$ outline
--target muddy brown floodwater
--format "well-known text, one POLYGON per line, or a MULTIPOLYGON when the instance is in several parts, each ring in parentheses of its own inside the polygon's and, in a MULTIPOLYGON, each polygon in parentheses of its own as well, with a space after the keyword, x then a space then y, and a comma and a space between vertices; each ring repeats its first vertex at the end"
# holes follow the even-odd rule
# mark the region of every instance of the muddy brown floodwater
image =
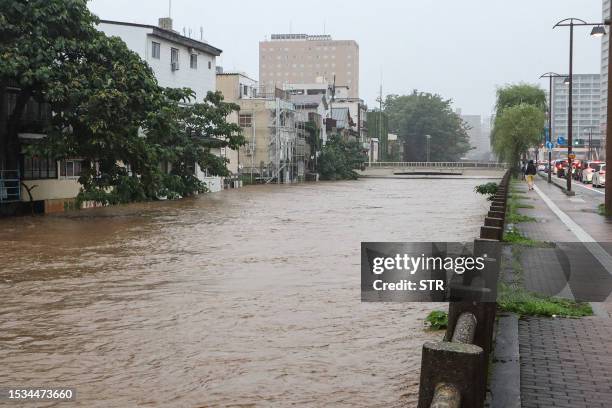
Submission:
POLYGON ((151 203, 82 211, 60 216, 0 219, 0 388, 10 386, 76 387, 76 401, 68 406, 99 407, 317 406, 383 407, 410 406, 416 402, 421 343, 441 336, 423 331, 423 318, 436 304, 361 304, 360 299, 360 241, 461 241, 475 238, 487 207, 486 201, 472 191, 477 180, 426 180, 370 179, 358 181, 278 186, 256 186, 172 202, 151 203))

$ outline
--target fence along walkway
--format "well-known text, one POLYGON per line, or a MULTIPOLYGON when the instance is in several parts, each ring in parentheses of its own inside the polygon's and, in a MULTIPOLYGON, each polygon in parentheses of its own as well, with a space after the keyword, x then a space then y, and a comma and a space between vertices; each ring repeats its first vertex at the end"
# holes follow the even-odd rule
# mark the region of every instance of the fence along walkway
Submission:
MULTIPOLYGON (((448 325, 444 341, 425 343, 422 351, 421 372, 418 408, 483 408, 485 402, 489 358, 492 348, 492 342, 497 304, 493 302, 452 302, 453 287, 451 285, 451 301, 449 305, 448 325)), ((506 172, 492 201, 490 210, 481 231, 480 238, 474 241, 474 256, 486 256, 485 268, 482 274, 485 279, 497 279, 501 258, 499 241, 503 239, 508 189, 510 174, 506 172)), ((496 282, 489 282, 485 287, 496 287, 496 282)), ((462 290, 470 290, 466 286, 462 290)))

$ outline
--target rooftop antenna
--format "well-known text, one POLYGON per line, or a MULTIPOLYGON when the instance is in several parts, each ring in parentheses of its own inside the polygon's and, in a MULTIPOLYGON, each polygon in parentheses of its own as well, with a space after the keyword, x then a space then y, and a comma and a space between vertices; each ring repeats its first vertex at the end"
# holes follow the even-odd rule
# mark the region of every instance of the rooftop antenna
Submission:
POLYGON ((323 35, 326 35, 326 22, 324 19, 323 26, 323 35))
POLYGON ((169 0, 169 8, 168 17, 172 18, 171 17, 171 14, 172 0, 169 0))
POLYGON ((200 26, 200 41, 203 41, 203 28, 204 27, 200 26))
POLYGON ((292 22, 290 19, 289 26, 289 33, 292 34, 292 22))
POLYGON ((190 27, 188 30, 188 37, 191 38, 192 34, 192 30, 190 27))

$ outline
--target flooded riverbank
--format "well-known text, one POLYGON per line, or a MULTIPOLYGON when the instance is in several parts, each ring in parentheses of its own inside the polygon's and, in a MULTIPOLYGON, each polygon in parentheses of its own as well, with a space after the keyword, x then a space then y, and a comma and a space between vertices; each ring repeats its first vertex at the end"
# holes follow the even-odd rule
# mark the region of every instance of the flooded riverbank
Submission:
POLYGON ((77 388, 76 406, 93 407, 161 406, 170 407, 239 406, 404 406, 416 400, 421 344, 440 335, 422 331, 422 319, 435 304, 361 304, 360 299, 360 241, 458 241, 476 238, 488 203, 473 191, 476 180, 414 180, 370 179, 361 181, 277 186, 254 186, 174 202, 150 203, 89 210, 58 216, 0 219, 0 386, 71 386, 77 388))

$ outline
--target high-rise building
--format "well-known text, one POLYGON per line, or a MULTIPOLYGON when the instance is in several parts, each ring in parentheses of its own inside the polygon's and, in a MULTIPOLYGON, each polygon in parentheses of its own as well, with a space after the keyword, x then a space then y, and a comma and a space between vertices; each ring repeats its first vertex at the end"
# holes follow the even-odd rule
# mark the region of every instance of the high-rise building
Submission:
MULTIPOLYGON (((596 148, 600 147, 602 134, 600 125, 601 119, 601 79, 599 74, 573 74, 573 102, 572 125, 573 140, 576 146, 582 147, 586 146, 586 141, 592 136, 592 146, 596 148)), ((560 136, 567 139, 568 121, 568 87, 563 77, 553 78, 552 107, 553 143, 560 136)))
POLYGON ((355 40, 334 40, 328 35, 286 34, 273 34, 270 40, 261 41, 259 45, 259 62, 260 82, 264 85, 276 86, 282 88, 284 84, 301 83, 315 83, 323 77, 331 85, 335 79, 336 86, 348 86, 348 98, 359 98, 359 46, 355 40))

